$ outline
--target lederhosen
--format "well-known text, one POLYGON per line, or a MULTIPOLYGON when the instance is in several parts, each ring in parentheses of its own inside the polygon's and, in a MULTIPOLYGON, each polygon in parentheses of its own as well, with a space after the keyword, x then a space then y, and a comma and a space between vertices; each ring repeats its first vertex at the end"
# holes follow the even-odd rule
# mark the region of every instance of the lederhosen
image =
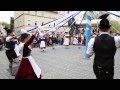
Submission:
POLYGON ((101 35, 96 37, 95 40, 93 48, 94 50, 95 55, 93 69, 95 74, 98 80, 99 79, 113 79, 114 75, 114 56, 116 52, 116 48, 115 44, 114 37, 111 36, 107 34, 103 34, 101 35))
POLYGON ((8 42, 5 41, 6 43, 5 47, 6 45, 6 55, 9 61, 9 62, 13 62, 13 59, 17 58, 17 56, 14 49, 15 49, 15 42, 12 41, 8 42))

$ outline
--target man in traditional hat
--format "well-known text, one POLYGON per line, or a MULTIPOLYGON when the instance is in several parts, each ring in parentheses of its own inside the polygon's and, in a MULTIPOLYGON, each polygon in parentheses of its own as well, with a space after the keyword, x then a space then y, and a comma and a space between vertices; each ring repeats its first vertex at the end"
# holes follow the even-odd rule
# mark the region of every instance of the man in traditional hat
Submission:
POLYGON ((116 48, 119 48, 120 46, 120 37, 118 36, 112 37, 114 36, 112 36, 108 33, 110 29, 111 25, 110 26, 109 21, 106 16, 104 16, 100 19, 103 19, 99 22, 101 23, 99 25, 100 35, 94 38, 91 38, 88 44, 87 53, 89 58, 90 57, 93 55, 94 52, 95 55, 93 69, 95 74, 98 80, 99 79, 113 79, 114 77, 114 57, 116 52, 116 48))
POLYGON ((17 58, 17 57, 16 53, 14 49, 15 49, 15 42, 16 42, 14 38, 14 35, 12 30, 9 29, 5 31, 7 31, 7 36, 5 41, 6 51, 6 55, 8 59, 10 64, 9 65, 10 70, 10 74, 13 75, 12 70, 13 60, 17 58))

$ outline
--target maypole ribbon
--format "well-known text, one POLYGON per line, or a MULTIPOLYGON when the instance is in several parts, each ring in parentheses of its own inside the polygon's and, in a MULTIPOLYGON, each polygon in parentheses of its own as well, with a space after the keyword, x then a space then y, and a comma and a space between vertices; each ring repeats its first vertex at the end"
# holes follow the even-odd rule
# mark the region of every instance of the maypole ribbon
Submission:
POLYGON ((80 12, 78 12, 78 13, 74 15, 74 16, 67 19, 65 23, 64 22, 61 26, 55 27, 58 29, 64 25, 72 18, 78 15, 80 12))
POLYGON ((79 14, 81 12, 78 12, 65 19, 60 22, 55 26, 57 26, 63 22, 66 21, 67 22, 72 18, 79 14))
POLYGON ((62 21, 67 18, 71 16, 77 12, 73 12, 68 15, 64 17, 63 18, 56 21, 54 21, 48 24, 44 24, 44 26, 39 25, 41 26, 38 27, 41 29, 50 25, 56 23, 60 23, 58 22, 62 21))
MULTIPOLYGON (((61 21, 63 18, 63 21, 65 17, 65 19, 75 14, 77 12, 73 12, 69 14, 68 14, 65 16, 63 16, 59 18, 54 20, 42 25, 41 27, 40 25, 40 28, 44 28, 44 27, 54 23, 57 22, 61 21)), ((38 28, 38 26, 33 28, 29 30, 26 31, 28 32, 32 31, 38 28)))
POLYGON ((52 21, 46 23, 41 26, 43 26, 50 23, 54 22, 61 19, 73 14, 74 12, 67 14, 66 16, 64 15, 59 18, 56 19, 52 21))

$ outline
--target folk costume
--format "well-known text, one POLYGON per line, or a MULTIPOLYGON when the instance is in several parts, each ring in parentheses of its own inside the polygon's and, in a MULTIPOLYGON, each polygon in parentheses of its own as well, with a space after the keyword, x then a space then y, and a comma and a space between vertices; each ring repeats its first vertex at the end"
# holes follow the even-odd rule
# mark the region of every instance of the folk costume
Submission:
POLYGON ((9 65, 10 70, 10 74, 13 75, 12 71, 12 67, 14 59, 18 58, 17 57, 17 55, 15 51, 15 44, 14 37, 11 35, 13 35, 13 31, 9 29, 7 31, 7 36, 5 40, 5 43, 6 55, 8 59, 10 64, 9 65))
POLYGON ((120 47, 120 37, 118 36, 114 37, 109 34, 108 32, 110 28, 111 24, 110 26, 108 19, 106 19, 106 15, 105 15, 100 22, 99 26, 101 33, 100 31, 100 35, 94 38, 90 39, 89 43, 88 44, 87 54, 90 56, 92 56, 94 52, 95 55, 93 69, 97 79, 113 79, 114 77, 114 58, 116 51, 116 49, 120 47))
POLYGON ((64 44, 62 45, 69 46, 70 44, 70 35, 67 33, 65 33, 64 40, 64 44))
MULTIPOLYGON (((41 79, 41 70, 37 64, 36 63, 34 59, 31 55, 31 48, 29 46, 33 41, 35 37, 35 35, 32 35, 28 41, 24 43, 21 43, 19 47, 20 47, 20 51, 22 55, 22 59, 17 73, 15 77, 15 79, 41 79)), ((29 36, 29 35, 25 33, 21 35, 21 39, 23 39, 23 40, 29 36)))

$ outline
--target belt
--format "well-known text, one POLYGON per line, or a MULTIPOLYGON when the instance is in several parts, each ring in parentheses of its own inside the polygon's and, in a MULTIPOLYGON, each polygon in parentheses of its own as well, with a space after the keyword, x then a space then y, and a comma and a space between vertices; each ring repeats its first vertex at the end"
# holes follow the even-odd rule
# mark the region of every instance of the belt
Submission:
POLYGON ((25 56, 27 57, 21 57, 24 59, 28 58, 30 56, 25 56))

